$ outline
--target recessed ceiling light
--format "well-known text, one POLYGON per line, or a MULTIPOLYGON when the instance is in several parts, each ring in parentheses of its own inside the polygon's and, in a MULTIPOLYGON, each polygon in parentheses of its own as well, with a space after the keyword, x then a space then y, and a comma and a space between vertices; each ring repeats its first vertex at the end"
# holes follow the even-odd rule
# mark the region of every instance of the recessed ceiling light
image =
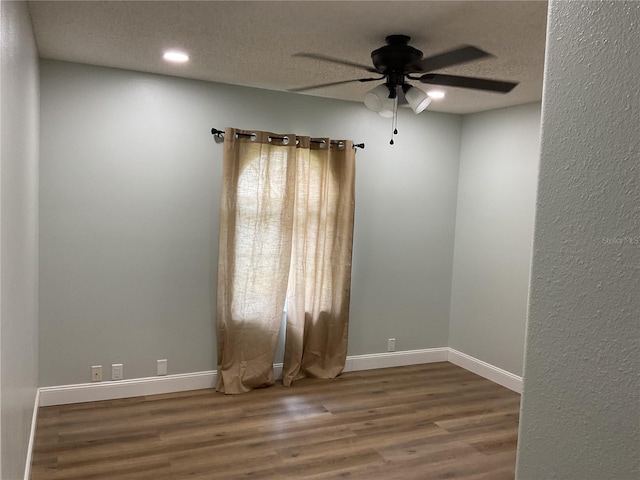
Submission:
POLYGON ((163 56, 163 58, 167 61, 175 63, 183 63, 189 60, 189 56, 186 54, 182 52, 174 50, 170 51, 166 51, 163 56))
POLYGON ((432 90, 427 92, 427 95, 433 99, 440 99, 444 98, 445 94, 445 92, 440 90, 432 90))

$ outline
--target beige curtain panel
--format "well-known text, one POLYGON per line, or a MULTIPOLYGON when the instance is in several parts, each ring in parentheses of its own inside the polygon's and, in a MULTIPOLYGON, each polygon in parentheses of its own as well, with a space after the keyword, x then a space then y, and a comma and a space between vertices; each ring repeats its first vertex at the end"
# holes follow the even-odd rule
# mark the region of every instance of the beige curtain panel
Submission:
POLYGON ((332 142, 328 139, 316 140, 306 137, 227 129, 225 133, 218 272, 217 317, 218 391, 234 394, 274 384, 273 364, 285 303, 287 314, 283 383, 288 386, 294 380, 306 377, 333 378, 343 370, 346 361, 354 213, 355 155, 352 141, 332 142))
POLYGON ((347 347, 354 211, 355 154, 351 144, 346 148, 321 148, 315 143, 309 148, 298 149, 295 206, 293 228, 291 261, 287 297, 287 315, 283 383, 288 386, 295 380, 305 377, 332 378, 341 373, 345 366, 347 347))

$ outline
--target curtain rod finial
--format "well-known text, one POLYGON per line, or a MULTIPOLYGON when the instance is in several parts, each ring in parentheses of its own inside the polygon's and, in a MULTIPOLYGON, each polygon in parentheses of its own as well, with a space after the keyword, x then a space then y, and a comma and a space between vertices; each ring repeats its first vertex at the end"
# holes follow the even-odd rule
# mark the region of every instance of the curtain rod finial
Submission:
POLYGON ((223 143, 224 139, 224 133, 226 132, 216 129, 217 128, 212 128, 211 130, 211 134, 214 135, 214 139, 216 143, 223 143))

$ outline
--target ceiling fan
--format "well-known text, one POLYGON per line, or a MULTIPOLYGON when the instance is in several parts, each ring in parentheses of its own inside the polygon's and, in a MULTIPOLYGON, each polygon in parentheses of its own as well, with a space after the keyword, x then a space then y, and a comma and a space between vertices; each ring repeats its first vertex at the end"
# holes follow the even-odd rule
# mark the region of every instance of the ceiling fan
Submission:
POLYGON ((467 45, 436 55, 424 58, 421 51, 409 45, 410 37, 405 35, 391 35, 386 37, 386 45, 371 52, 373 67, 324 55, 311 53, 298 53, 294 56, 314 59, 358 68, 380 76, 373 78, 363 78, 339 81, 291 89, 289 91, 300 92, 325 87, 355 82, 370 82, 384 80, 383 84, 366 93, 364 101, 367 107, 389 118, 394 115, 394 107, 408 103, 415 113, 419 113, 427 107, 431 100, 425 92, 410 85, 407 80, 418 81, 425 84, 456 87, 502 93, 509 93, 518 83, 488 79, 433 73, 437 70, 493 56, 477 47, 467 45))

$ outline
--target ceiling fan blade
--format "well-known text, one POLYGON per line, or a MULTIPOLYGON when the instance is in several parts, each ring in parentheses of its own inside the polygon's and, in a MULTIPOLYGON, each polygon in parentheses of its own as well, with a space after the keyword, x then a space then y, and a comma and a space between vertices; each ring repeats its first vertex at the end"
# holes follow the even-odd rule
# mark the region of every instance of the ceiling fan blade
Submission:
POLYGON ((320 54, 308 53, 297 53, 292 56, 313 59, 338 64, 355 67, 372 73, 381 73, 371 66, 361 64, 337 58, 320 54))
POLYGON ((370 78, 354 79, 327 83, 315 85, 289 89, 286 91, 293 92, 299 92, 304 91, 326 87, 338 85, 355 82, 364 82, 384 80, 384 77, 381 78, 370 78))
POLYGON ((426 74, 420 77, 420 81, 427 84, 456 87, 488 91, 502 93, 509 93, 518 83, 479 78, 458 76, 439 74, 426 74))
POLYGON ((422 59, 419 64, 421 67, 423 72, 429 72, 479 59, 492 56, 491 54, 472 46, 463 46, 456 49, 443 53, 422 59))

